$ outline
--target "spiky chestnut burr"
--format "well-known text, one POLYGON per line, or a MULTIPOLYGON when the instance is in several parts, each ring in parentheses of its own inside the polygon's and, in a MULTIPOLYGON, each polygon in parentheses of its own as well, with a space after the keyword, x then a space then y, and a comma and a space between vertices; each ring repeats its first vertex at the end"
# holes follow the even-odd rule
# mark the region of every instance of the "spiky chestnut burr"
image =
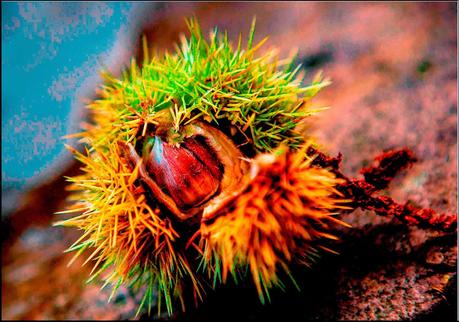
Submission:
POLYGON ((219 217, 227 205, 239 197, 251 170, 250 159, 260 153, 269 153, 282 143, 293 148, 300 146, 304 136, 295 130, 297 124, 305 117, 315 112, 309 105, 309 99, 328 83, 317 76, 310 85, 303 87, 292 59, 280 62, 272 50, 258 57, 253 55, 264 41, 253 47, 254 23, 245 50, 240 39, 235 49, 225 37, 219 37, 216 31, 211 33, 210 41, 205 40, 196 21, 189 20, 190 38, 183 40, 176 54, 150 57, 147 50, 141 69, 132 61, 131 67, 121 80, 103 72, 106 83, 99 91, 100 98, 87 105, 91 113, 91 122, 82 125, 84 131, 75 135, 86 145, 86 152, 79 152, 69 147, 83 166, 83 175, 70 178, 73 204, 65 213, 77 214, 57 224, 80 228, 84 233, 68 251, 77 251, 76 257, 86 250, 93 250, 87 261, 95 263, 91 279, 101 277, 114 286, 113 291, 124 282, 136 288, 146 287, 139 309, 153 306, 153 293, 157 289, 160 303, 165 300, 168 314, 172 314, 177 299, 183 305, 183 294, 190 290, 197 300, 202 299, 202 281, 208 277, 198 273, 198 266, 203 263, 209 272, 215 272, 214 262, 206 260, 197 240, 202 222, 219 217))

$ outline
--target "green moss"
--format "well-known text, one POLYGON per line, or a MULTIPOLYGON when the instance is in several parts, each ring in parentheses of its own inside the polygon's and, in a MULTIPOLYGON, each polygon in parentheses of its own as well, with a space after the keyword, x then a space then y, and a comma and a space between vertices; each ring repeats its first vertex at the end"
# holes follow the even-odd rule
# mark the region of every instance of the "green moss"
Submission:
POLYGON ((432 66, 432 63, 428 60, 423 60, 423 61, 419 63, 417 67, 417 71, 419 74, 423 74, 427 72, 432 66))

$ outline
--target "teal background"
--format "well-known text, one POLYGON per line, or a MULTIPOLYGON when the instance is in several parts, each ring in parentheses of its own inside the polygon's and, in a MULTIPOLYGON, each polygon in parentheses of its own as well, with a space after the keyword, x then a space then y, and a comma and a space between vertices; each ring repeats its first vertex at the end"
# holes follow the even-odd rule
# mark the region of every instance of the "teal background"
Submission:
POLYGON ((25 190, 58 174, 70 156, 64 147, 64 143, 70 143, 61 137, 67 134, 77 132, 84 114, 83 99, 93 97, 95 86, 100 83, 98 72, 103 65, 116 73, 127 63, 132 53, 134 34, 142 21, 149 18, 142 14, 146 6, 153 7, 153 3, 109 2, 2 2, 2 201, 5 193, 21 193, 25 190))

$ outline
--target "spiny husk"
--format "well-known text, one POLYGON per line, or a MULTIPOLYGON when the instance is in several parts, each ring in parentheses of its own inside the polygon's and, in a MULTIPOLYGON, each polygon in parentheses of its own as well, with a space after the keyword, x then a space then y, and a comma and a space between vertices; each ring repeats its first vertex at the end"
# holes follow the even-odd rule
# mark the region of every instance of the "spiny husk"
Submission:
MULTIPOLYGON (((206 41, 195 19, 188 23, 190 31, 189 39, 183 38, 175 53, 158 56, 147 51, 141 68, 133 59, 129 69, 119 80, 105 70, 102 74, 106 83, 98 89, 99 98, 88 105, 91 115, 91 121, 82 125, 83 131, 68 137, 80 137, 80 142, 86 144, 86 153, 74 152, 76 157, 83 165, 84 174, 71 178, 71 200, 75 202, 66 212, 75 216, 57 224, 80 228, 84 234, 68 249, 78 256, 85 250, 93 251, 86 262, 95 262, 91 279, 109 272, 105 279, 116 288, 124 282, 137 288, 143 285, 146 289, 139 312, 144 305, 149 308, 153 305, 152 294, 157 291, 165 298, 168 314, 173 313, 172 299, 182 297, 181 284, 191 285, 197 298, 201 296, 202 290, 187 253, 178 243, 183 244, 181 232, 167 219, 168 215, 151 196, 147 197, 145 192, 136 180, 138 169, 128 168, 118 149, 119 141, 134 146, 149 135, 150 127, 163 128, 176 136, 179 143, 184 128, 197 120, 218 127, 229 137, 235 133, 247 139, 242 144, 250 145, 256 153, 273 151, 281 142, 296 148, 303 140, 303 135, 295 130, 299 122, 320 109, 311 109, 309 101, 317 92, 330 83, 318 74, 308 86, 301 86, 302 79, 298 74, 300 66, 295 67, 295 57, 281 61, 273 50, 254 56, 266 39, 253 46, 254 23, 245 49, 240 36, 236 48, 228 41, 226 33, 222 38, 215 29, 206 41)), ((273 281, 272 268, 254 265, 254 269, 260 268, 262 276, 270 276, 273 281)), ((223 235, 231 234, 222 226, 214 226, 214 231, 221 228, 223 235)), ((229 218, 235 217, 235 212, 229 212, 229 218)), ((213 209, 219 209, 215 201, 213 209)), ((229 255, 224 254, 226 263, 229 255)))
POLYGON ((145 136, 148 125, 161 125, 165 112, 171 120, 170 129, 179 135, 181 127, 197 119, 204 120, 226 131, 228 136, 237 133, 247 140, 257 152, 269 152, 281 143, 286 143, 292 146, 299 146, 304 136, 296 130, 298 123, 306 117, 317 112, 321 108, 311 108, 309 100, 330 83, 318 73, 310 85, 302 86, 302 77, 299 72, 300 66, 295 66, 295 56, 280 61, 276 50, 269 50, 257 56, 255 55, 267 38, 253 46, 254 28, 253 24, 246 49, 242 48, 241 36, 235 49, 225 34, 222 38, 216 29, 210 33, 210 39, 206 40, 196 20, 189 20, 188 24, 190 32, 190 38, 182 37, 181 43, 174 54, 166 53, 161 56, 152 56, 147 52, 141 68, 132 60, 130 69, 124 73, 122 79, 118 79, 105 70, 102 75, 106 82, 99 90, 100 98, 87 106, 92 112, 93 122, 84 124, 85 131, 73 136, 80 136, 92 147, 105 147, 110 141, 121 140, 135 144, 139 134, 145 136))
POLYGON ((249 267, 261 300, 265 301, 265 295, 269 296, 268 290, 275 285, 281 285, 278 275, 279 267, 288 273, 289 262, 296 260, 308 265, 317 247, 330 250, 319 243, 324 239, 337 239, 329 233, 330 224, 348 225, 335 217, 337 209, 346 208, 345 201, 334 187, 341 182, 328 170, 311 166, 311 159, 305 155, 306 147, 296 151, 286 151, 278 150, 274 153, 259 155, 252 163, 252 176, 241 193, 219 213, 215 219, 203 223, 201 227, 201 242, 207 267, 213 269, 212 274, 220 274, 224 282, 230 273, 237 278, 237 272, 249 267))
POLYGON ((106 270, 111 270, 110 274, 103 276, 107 284, 116 286, 113 291, 124 282, 127 283, 134 282, 134 288, 146 283, 147 287, 140 309, 144 303, 150 309, 150 301, 153 301, 152 292, 158 290, 159 300, 164 297, 168 313, 172 313, 172 300, 174 296, 180 296, 181 280, 187 280, 194 288, 199 298, 201 289, 200 285, 184 254, 175 245, 180 236, 167 218, 161 218, 159 207, 146 200, 145 192, 141 186, 136 183, 138 167, 133 172, 123 159, 117 145, 113 143, 106 147, 108 151, 102 151, 98 148, 84 154, 70 148, 74 153, 76 158, 85 165, 83 169, 84 174, 69 179, 73 184, 68 188, 74 192, 72 197, 76 202, 67 210, 60 213, 81 213, 76 216, 55 224, 82 229, 84 233, 67 251, 77 251, 74 259, 87 249, 93 251, 84 264, 91 261, 94 263, 91 280, 100 275, 106 270))

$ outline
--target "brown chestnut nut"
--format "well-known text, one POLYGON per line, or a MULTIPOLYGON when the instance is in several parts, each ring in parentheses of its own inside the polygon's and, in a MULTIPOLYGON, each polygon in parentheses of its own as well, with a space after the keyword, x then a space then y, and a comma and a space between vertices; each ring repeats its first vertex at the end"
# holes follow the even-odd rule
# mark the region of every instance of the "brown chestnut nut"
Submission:
POLYGON ((143 140, 142 159, 130 143, 118 142, 122 152, 128 160, 132 168, 139 166, 138 177, 146 184, 158 202, 166 207, 178 220, 184 220, 201 213, 206 219, 210 218, 220 206, 229 200, 240 187, 243 177, 248 171, 249 165, 239 150, 226 135, 214 127, 202 122, 196 122, 183 127, 181 132, 183 136, 179 143, 168 142, 167 134, 160 130, 143 140))

